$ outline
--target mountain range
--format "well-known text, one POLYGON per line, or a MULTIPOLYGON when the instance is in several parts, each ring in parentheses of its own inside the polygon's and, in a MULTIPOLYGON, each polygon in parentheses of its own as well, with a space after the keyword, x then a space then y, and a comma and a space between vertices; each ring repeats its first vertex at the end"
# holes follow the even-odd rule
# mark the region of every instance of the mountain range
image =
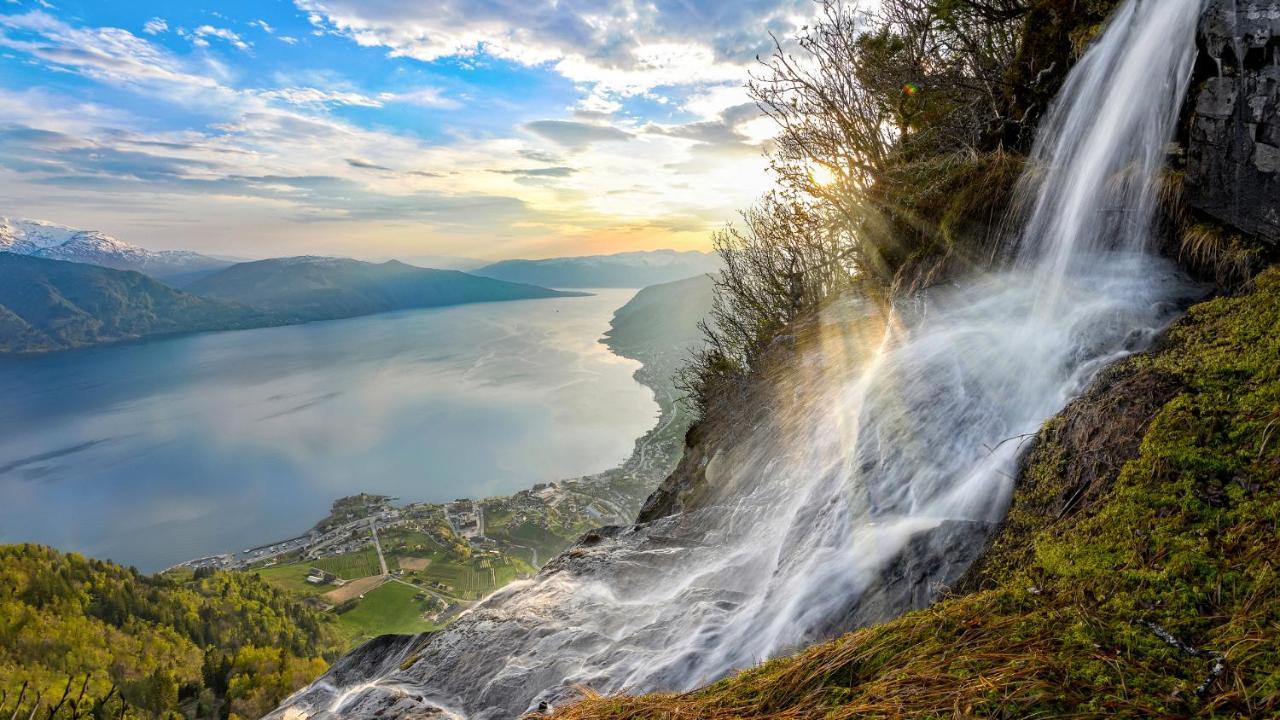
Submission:
POLYGON ((0 251, 49 259, 83 263, 120 270, 132 270, 169 282, 184 281, 230 266, 234 262, 183 250, 152 251, 122 241, 98 231, 82 230, 43 221, 0 217, 0 251))
POLYGON ((203 298, 178 291, 140 273, 5 252, 0 253, 0 352, 27 353, 60 350, 166 334, 259 327, 284 322, 278 314, 203 298))
POLYGON ((432 307, 468 303, 573 296, 581 293, 566 293, 535 286, 479 277, 458 271, 421 268, 394 261, 375 264, 340 258, 305 256, 265 260, 236 264, 189 285, 187 291, 207 298, 284 313, 302 320, 343 318, 401 309, 432 307))
POLYGON ((502 280, 559 288, 640 288, 684 279, 697 275, 717 272, 720 268, 719 258, 716 254, 691 251, 657 250, 606 255, 558 258, 538 260, 505 260, 474 270, 474 274, 502 280))
MULTIPOLYGON (((719 268, 715 255, 667 250, 598 256, 496 262, 468 272, 420 267, 396 260, 374 263, 342 258, 307 256, 240 262, 183 250, 153 251, 126 243, 99 231, 83 230, 44 221, 0 217, 0 353, 27 353, 60 350, 167 334, 244 328, 353 317, 395 310, 445 306, 465 303, 563 297, 582 294, 547 288, 642 287, 694 277, 683 290, 701 297, 709 286, 706 274, 719 268)), ((449 259, 470 266, 479 262, 462 258, 449 259)))

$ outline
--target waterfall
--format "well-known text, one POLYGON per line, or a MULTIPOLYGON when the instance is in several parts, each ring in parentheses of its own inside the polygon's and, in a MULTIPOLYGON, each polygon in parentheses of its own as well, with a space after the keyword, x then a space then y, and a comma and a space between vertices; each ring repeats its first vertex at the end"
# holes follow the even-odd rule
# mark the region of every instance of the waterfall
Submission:
POLYGON ((607 532, 549 565, 537 578, 509 586, 437 634, 423 638, 407 661, 337 686, 321 681, 288 700, 278 717, 360 717, 434 706, 470 718, 506 718, 571 697, 578 685, 604 693, 689 689, 853 626, 878 621, 930 601, 933 582, 951 581, 972 561, 1007 508, 1020 441, 1077 394, 1103 365, 1146 347, 1192 291, 1179 272, 1149 251, 1157 187, 1190 73, 1201 0, 1127 0, 1071 74, 1037 141, 1031 167, 1020 188, 1025 221, 1008 268, 935 289, 918 301, 885 312, 852 302, 822 316, 815 349, 774 382, 769 417, 754 417, 733 446, 722 450, 706 466, 710 489, 696 509, 643 526, 607 532))

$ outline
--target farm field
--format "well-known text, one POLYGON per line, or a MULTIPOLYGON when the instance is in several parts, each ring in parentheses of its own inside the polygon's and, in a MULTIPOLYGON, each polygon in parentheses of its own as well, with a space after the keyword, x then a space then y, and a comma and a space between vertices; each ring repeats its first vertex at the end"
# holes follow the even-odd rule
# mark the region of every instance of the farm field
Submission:
POLYGON ((345 580, 350 580, 380 574, 380 568, 376 551, 370 546, 357 552, 312 560, 307 567, 315 567, 335 575, 345 580))
POLYGON ((261 568, 251 571, 259 575, 269 583, 283 590, 307 596, 315 596, 320 595, 332 589, 331 585, 314 585, 306 582, 305 579, 313 565, 304 561, 261 568))
POLYGON ((461 563, 454 561, 434 561, 424 570, 413 573, 413 577, 423 578, 429 582, 440 582, 453 589, 448 593, 464 600, 476 600, 515 579, 520 572, 531 572, 532 568, 522 561, 503 558, 495 559, 474 560, 467 563, 461 563))
POLYGON ((383 576, 370 576, 345 583, 343 586, 333 589, 321 596, 323 600, 335 606, 360 596, 379 586, 387 579, 383 576))
POLYGON ((420 617, 428 608, 427 602, 414 599, 423 592, 397 581, 389 581, 366 593, 364 599, 353 609, 339 616, 339 625, 355 642, 384 634, 410 634, 430 630, 437 627, 420 617))

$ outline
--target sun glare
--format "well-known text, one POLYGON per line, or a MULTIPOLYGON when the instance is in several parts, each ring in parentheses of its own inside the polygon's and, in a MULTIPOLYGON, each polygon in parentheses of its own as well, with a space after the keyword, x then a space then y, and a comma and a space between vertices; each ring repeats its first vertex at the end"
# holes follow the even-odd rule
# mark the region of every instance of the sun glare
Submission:
POLYGON ((834 183, 837 179, 835 173, 828 167, 824 165, 816 165, 810 172, 811 178, 815 185, 822 187, 828 186, 834 183))

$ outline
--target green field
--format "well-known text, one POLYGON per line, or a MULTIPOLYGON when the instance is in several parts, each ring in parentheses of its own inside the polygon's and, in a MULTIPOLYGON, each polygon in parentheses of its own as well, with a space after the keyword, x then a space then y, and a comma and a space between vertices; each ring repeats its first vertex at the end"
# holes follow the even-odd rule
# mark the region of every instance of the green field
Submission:
POLYGON ((399 582, 390 581, 367 593, 355 608, 339 616, 339 626, 356 641, 388 633, 405 634, 421 632, 437 627, 422 618, 422 613, 429 608, 426 602, 413 599, 422 592, 399 582))
POLYGON ((261 568, 249 572, 259 575, 269 583, 281 589, 309 596, 318 595, 333 589, 333 585, 315 585, 305 582, 305 578, 309 574, 312 564, 300 562, 261 568))
POLYGON ((376 550, 370 546, 357 552, 312 560, 307 567, 315 567, 338 576, 346 581, 379 574, 381 572, 376 550))
MULTIPOLYGON (((532 523, 525 522, 517 526, 505 528, 501 533, 490 533, 495 537, 501 539, 505 536, 512 543, 527 547, 536 548, 541 562, 547 562, 572 544, 572 540, 560 537, 532 523)), ((530 553, 526 550, 516 548, 511 551, 519 554, 526 562, 531 560, 530 553)))
POLYGON ((392 556, 426 557, 434 559, 436 554, 442 551, 439 543, 431 537, 423 533, 401 530, 395 530, 380 537, 384 553, 390 562, 392 556))
POLYGON ((475 600, 514 580, 519 572, 531 572, 532 568, 521 560, 509 558, 474 560, 465 563, 437 557, 426 570, 411 574, 414 577, 443 583, 453 589, 447 593, 465 600, 475 600))

